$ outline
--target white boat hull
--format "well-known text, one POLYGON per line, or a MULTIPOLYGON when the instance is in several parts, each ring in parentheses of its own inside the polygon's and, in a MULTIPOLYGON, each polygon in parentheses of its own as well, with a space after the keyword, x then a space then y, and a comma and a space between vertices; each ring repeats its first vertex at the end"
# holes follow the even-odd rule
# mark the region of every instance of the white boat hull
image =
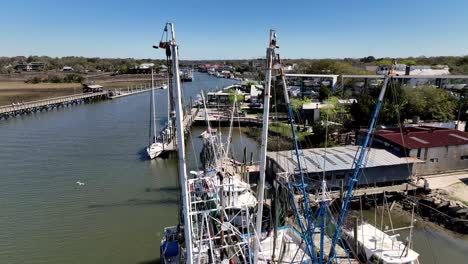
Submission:
POLYGON ((368 263, 374 263, 376 262, 386 264, 414 264, 419 263, 418 258, 419 254, 411 249, 408 249, 406 244, 397 240, 398 235, 396 234, 390 235, 384 232, 370 224, 366 223, 357 226, 358 235, 355 240, 353 231, 345 230, 345 234, 352 245, 358 243, 359 247, 364 250, 368 263))
POLYGON ((159 156, 163 151, 164 150, 163 147, 162 143, 156 142, 158 143, 154 143, 147 147, 147 153, 150 159, 153 159, 159 156))

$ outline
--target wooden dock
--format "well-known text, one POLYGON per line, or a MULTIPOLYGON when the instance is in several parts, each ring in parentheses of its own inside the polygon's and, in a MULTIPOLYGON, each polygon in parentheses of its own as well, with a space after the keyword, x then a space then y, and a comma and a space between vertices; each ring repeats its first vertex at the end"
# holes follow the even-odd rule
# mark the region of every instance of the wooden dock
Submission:
MULTIPOLYGON (((186 111, 184 115, 183 123, 184 129, 185 134, 189 134, 191 126, 194 124, 195 118, 197 116, 199 109, 197 108, 190 108, 190 111, 186 111)), ((162 152, 168 152, 177 151, 177 148, 175 135, 171 135, 173 136, 168 140, 164 140, 164 151, 162 152)), ((165 127, 161 132, 167 129, 165 127)))
POLYGON ((6 119, 18 116, 39 112, 50 110, 57 108, 63 107, 96 101, 111 99, 116 99, 122 97, 138 94, 151 91, 151 88, 145 87, 140 87, 126 90, 111 90, 94 93, 83 93, 70 95, 51 98, 27 102, 0 106, 0 119, 6 119))
MULTIPOLYGON (((231 117, 230 113, 224 110, 215 108, 207 108, 208 121, 224 126, 230 126, 231 117)), ((239 124, 249 126, 262 126, 262 119, 255 115, 248 115, 243 117, 235 116, 234 119, 234 124, 237 125, 239 124)), ((194 119, 194 125, 202 125, 202 126, 206 125, 206 120, 205 109, 201 109, 197 114, 194 119)))
POLYGON ((137 94, 146 92, 151 91, 151 87, 149 88, 139 88, 124 90, 118 90, 110 91, 109 99, 115 99, 123 97, 137 94))
POLYGON ((107 90, 102 92, 94 93, 84 93, 64 96, 27 102, 8 105, 0 106, 0 119, 7 119, 12 117, 45 111, 66 106, 90 102, 92 101, 105 100, 109 97, 107 90))
MULTIPOLYGON (((354 198, 370 195, 380 195, 384 193, 384 192, 388 194, 393 193, 403 193, 409 191, 414 191, 420 187, 416 185, 411 183, 406 183, 402 184, 397 184, 389 186, 375 187, 357 188, 353 191, 352 196, 354 198)), ((329 198, 332 200, 340 199, 346 195, 346 192, 336 191, 329 191, 329 198)), ((313 194, 309 194, 309 202, 314 203, 318 203, 318 197, 313 194)), ((295 198, 298 203, 302 199, 302 195, 296 195, 295 198)))

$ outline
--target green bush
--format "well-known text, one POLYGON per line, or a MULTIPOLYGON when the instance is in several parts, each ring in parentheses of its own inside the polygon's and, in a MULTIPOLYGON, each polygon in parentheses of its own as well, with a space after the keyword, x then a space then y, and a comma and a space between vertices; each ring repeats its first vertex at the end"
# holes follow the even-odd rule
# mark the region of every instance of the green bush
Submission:
POLYGON ((26 83, 30 83, 35 84, 42 82, 42 79, 38 77, 33 77, 28 79, 27 78, 26 83))
POLYGON ((76 74, 68 74, 63 78, 63 82, 68 83, 82 83, 84 81, 84 77, 80 75, 76 74))
POLYGON ((56 83, 60 83, 64 80, 63 79, 56 75, 51 75, 45 80, 42 81, 45 82, 56 83))

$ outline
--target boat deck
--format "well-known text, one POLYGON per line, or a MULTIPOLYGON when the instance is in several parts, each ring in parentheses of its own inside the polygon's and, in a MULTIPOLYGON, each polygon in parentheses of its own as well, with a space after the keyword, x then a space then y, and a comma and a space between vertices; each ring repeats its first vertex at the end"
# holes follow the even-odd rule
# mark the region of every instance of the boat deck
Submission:
MULTIPOLYGON (((419 254, 412 250, 407 248, 405 244, 396 239, 400 235, 390 235, 383 232, 377 228, 372 225, 366 223, 358 226, 358 236, 357 241, 365 248, 368 258, 370 253, 381 259, 386 263, 411 263, 418 259, 419 254)), ((346 232, 350 237, 354 237, 354 234, 351 232, 346 232)))

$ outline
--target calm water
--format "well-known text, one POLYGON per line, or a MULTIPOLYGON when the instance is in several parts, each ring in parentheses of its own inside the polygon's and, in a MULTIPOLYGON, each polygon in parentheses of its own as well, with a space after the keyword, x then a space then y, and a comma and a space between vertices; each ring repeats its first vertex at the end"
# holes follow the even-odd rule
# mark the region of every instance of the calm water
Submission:
MULTIPOLYGON (((0 263, 151 263, 158 259, 161 231, 164 226, 173 225, 177 220, 177 162, 175 157, 150 161, 146 159, 145 150, 148 139, 149 111, 149 92, 116 100, 84 105, 0 121, 0 263), (85 182, 85 186, 77 186, 77 181, 85 182)), ((465 263, 467 248, 466 239, 454 237, 443 232, 419 228, 415 236, 417 250, 423 254, 424 263, 465 263)), ((184 83, 184 94, 186 98, 196 95, 200 89, 208 90, 227 85, 232 82, 196 73, 194 83, 184 83)), ((204 129, 196 127, 192 132, 192 139, 187 142, 187 158, 190 170, 196 167, 201 142, 197 137, 204 129)), ((232 145, 239 160, 244 146, 256 157, 258 146, 256 142, 241 136, 235 132, 232 145)), ((161 126, 165 122, 166 110, 166 91, 156 91, 157 108, 161 126)))

